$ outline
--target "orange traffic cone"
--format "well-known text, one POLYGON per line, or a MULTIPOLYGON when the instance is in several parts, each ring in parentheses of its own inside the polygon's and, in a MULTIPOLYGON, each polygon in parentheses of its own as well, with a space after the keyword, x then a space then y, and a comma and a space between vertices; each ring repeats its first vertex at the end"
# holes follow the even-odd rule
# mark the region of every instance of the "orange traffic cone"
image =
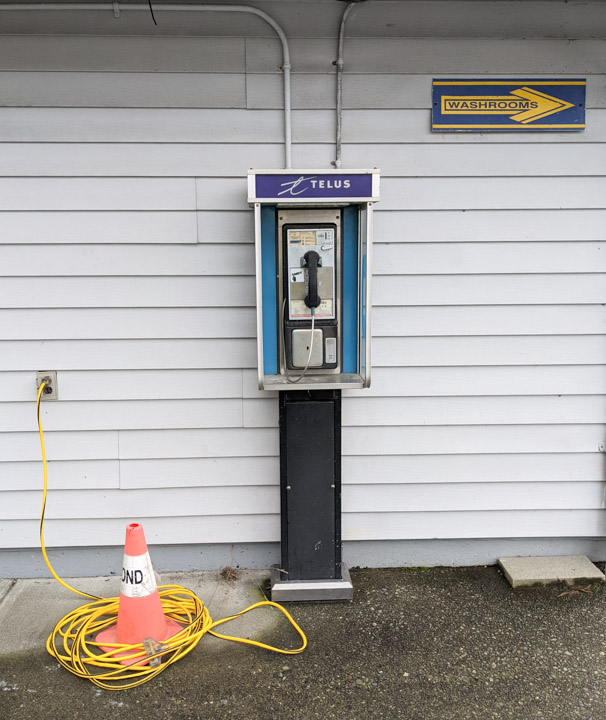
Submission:
MULTIPOLYGON (((106 653, 116 649, 104 646, 104 643, 138 644, 149 638, 159 643, 172 637, 182 630, 182 626, 164 615, 152 565, 142 526, 136 522, 127 525, 117 623, 98 633, 96 640, 106 653)), ((143 664, 140 659, 120 660, 123 665, 143 664)), ((116 658, 127 655, 132 655, 134 651, 125 651, 115 654, 116 658)))

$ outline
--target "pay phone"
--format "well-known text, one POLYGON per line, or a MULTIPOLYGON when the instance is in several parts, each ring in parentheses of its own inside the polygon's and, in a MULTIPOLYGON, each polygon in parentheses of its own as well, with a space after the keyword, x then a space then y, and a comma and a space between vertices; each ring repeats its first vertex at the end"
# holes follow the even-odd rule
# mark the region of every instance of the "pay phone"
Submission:
POLYGON ((249 203, 255 209, 255 235, 259 388, 269 390, 362 388, 370 385, 370 294, 373 203, 379 200, 379 174, 377 170, 318 171, 250 170, 249 175, 249 203))
POLYGON ((272 600, 352 600, 354 587, 341 557, 341 390, 370 386, 370 295, 373 203, 379 200, 379 172, 375 170, 250 170, 248 176, 248 202, 254 209, 256 282, 258 381, 260 390, 280 390, 279 399, 281 539, 281 560, 270 571, 272 600))
POLYGON ((281 303, 283 308, 282 337, 284 356, 284 369, 290 379, 293 371, 299 371, 299 375, 294 381, 298 383, 305 373, 320 369, 324 372, 338 373, 340 369, 340 322, 341 304, 340 300, 341 210, 335 208, 320 211, 306 210, 280 210, 278 220, 278 234, 280 241, 280 262, 282 269, 281 303))

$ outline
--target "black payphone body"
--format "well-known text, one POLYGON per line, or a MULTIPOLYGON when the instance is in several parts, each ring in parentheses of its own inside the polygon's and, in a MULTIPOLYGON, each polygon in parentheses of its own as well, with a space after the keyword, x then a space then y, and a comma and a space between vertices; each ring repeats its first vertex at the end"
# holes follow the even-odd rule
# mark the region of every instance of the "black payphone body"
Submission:
POLYGON ((279 304, 283 309, 283 320, 280 331, 284 354, 283 370, 291 376, 295 370, 319 369, 336 373, 340 372, 341 324, 341 210, 333 208, 319 212, 315 210, 279 210, 278 215, 279 260, 282 271, 279 304))

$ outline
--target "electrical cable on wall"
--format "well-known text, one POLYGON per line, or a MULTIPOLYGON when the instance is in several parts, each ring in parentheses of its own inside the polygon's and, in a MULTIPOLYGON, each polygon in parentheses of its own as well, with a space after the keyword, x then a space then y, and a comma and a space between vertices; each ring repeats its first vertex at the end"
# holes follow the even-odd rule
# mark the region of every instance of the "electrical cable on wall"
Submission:
POLYGON ((149 7, 151 15, 153 21, 156 26, 158 25, 155 18, 152 4, 152 0, 148 0, 149 7))
POLYGON ((93 601, 75 609, 58 621, 46 642, 47 652, 72 674, 89 680, 98 687, 109 690, 129 689, 148 682, 171 665, 192 651, 206 633, 222 639, 254 646, 282 654, 292 655, 301 653, 307 646, 306 636, 285 608, 271 601, 259 602, 229 617, 213 621, 203 601, 192 591, 179 585, 158 586, 164 615, 184 628, 171 638, 160 643, 152 643, 152 651, 145 642, 132 644, 116 643, 99 643, 94 639, 99 632, 115 624, 119 608, 120 597, 102 598, 80 591, 64 582, 55 571, 47 555, 44 538, 44 526, 48 485, 48 472, 43 430, 40 415, 41 398, 46 384, 43 380, 38 391, 36 409, 42 458, 44 483, 40 525, 40 540, 43 557, 51 574, 63 587, 93 601), (282 649, 249 639, 220 634, 215 630, 218 626, 259 607, 274 607, 284 614, 301 638, 301 646, 294 649, 282 649), (125 665, 125 659, 131 664, 125 665))
POLYGON ((348 16, 353 9, 361 0, 351 0, 347 6, 342 16, 339 29, 337 48, 337 59, 333 64, 337 67, 336 78, 336 140, 335 159, 332 164, 338 169, 342 167, 342 127, 343 105, 342 101, 343 91, 343 70, 344 60, 343 58, 344 48, 345 27, 348 16))

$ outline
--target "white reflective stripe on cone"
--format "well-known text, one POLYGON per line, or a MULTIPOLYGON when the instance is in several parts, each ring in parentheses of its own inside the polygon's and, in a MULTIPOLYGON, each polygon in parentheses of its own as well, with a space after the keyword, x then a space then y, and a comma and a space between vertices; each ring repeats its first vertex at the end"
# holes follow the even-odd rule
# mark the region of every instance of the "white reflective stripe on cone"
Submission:
POLYGON ((135 598, 145 597, 154 593, 157 589, 154 571, 148 551, 144 555, 132 556, 124 555, 120 593, 126 597, 135 598))

